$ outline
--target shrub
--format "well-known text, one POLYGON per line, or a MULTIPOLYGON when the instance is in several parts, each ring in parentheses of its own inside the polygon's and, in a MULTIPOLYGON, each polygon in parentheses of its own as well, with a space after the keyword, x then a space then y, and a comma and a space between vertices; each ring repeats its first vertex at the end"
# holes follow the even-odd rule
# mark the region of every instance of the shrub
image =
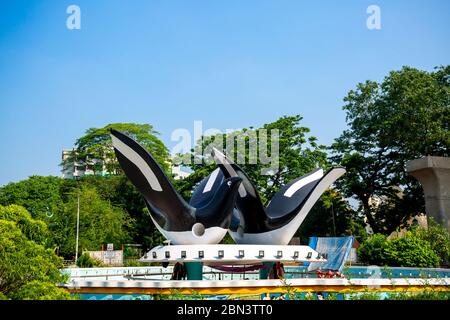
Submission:
POLYGON ((388 242, 389 244, 385 249, 386 260, 385 261, 389 266, 410 267, 438 267, 440 259, 437 253, 432 248, 429 242, 421 239, 416 235, 410 232, 406 236, 402 238, 398 238, 388 242))
POLYGON ((64 289, 58 287, 54 284, 49 282, 31 281, 23 286, 13 295, 13 299, 22 300, 73 300, 77 298, 72 296, 64 289))
POLYGON ((359 293, 355 293, 351 294, 348 298, 350 300, 383 300, 382 294, 377 292, 363 292, 359 293))
POLYGON ((123 266, 126 267, 136 267, 149 266, 149 263, 147 262, 142 262, 136 259, 124 259, 123 266))
POLYGON ((385 253, 386 249, 389 245, 387 238, 381 234, 375 234, 369 238, 363 243, 361 245, 358 249, 358 256, 361 261, 369 264, 376 265, 384 265, 386 261, 386 257, 385 253))
POLYGON ((422 228, 415 228, 412 232, 416 235, 421 239, 426 241, 430 244, 432 249, 437 253, 440 259, 440 265, 449 265, 450 261, 450 232, 441 225, 437 223, 431 218, 429 218, 428 225, 428 229, 422 228))
POLYGON ((141 254, 141 250, 137 248, 131 247, 126 246, 123 251, 123 257, 126 258, 130 258, 139 257, 140 259, 141 254))
POLYGON ((376 234, 365 241, 358 250, 359 257, 362 262, 374 265, 384 265, 406 267, 435 267, 439 265, 440 257, 433 249, 432 245, 414 232, 408 232, 405 237, 388 240, 384 235, 376 234))
POLYGON ((88 253, 84 253, 77 259, 76 264, 77 266, 81 268, 86 268, 99 267, 103 266, 103 263, 100 261, 91 257, 88 253))
POLYGON ((421 291, 423 292, 413 293, 398 293, 390 294, 389 297, 390 300, 450 300, 450 292, 427 291, 421 291))

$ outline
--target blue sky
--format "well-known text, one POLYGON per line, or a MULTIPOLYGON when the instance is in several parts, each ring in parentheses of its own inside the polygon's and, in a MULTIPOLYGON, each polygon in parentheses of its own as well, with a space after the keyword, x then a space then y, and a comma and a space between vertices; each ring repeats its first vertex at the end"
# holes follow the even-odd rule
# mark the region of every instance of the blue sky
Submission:
POLYGON ((323 145, 331 143, 346 126, 342 98, 359 82, 370 79, 379 81, 390 71, 406 65, 427 70, 450 62, 450 1, 274 1, 198 1, 103 1, 83 0, 61 1, 1 0, 0 8, 0 185, 25 178, 30 175, 58 175, 61 150, 72 146, 88 127, 100 127, 113 122, 136 122, 153 124, 166 144, 171 148, 170 133, 177 128, 193 129, 193 120, 202 120, 204 128, 233 129, 270 122, 283 115, 301 114, 304 118, 303 125, 308 126, 323 145), (71 3, 81 7, 81 30, 66 29, 67 8, 71 3), (367 6, 377 4, 381 10, 382 30, 367 30, 367 6))

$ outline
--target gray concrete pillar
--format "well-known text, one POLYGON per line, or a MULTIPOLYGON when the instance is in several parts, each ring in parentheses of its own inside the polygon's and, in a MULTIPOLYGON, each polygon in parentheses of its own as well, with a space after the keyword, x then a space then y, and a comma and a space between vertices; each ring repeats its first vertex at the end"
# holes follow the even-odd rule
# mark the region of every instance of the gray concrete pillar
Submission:
POLYGON ((450 230, 450 157, 436 157, 428 156, 423 158, 409 161, 406 165, 407 172, 418 180, 421 184, 424 190, 426 211, 427 215, 432 217, 438 222, 442 224, 450 230))

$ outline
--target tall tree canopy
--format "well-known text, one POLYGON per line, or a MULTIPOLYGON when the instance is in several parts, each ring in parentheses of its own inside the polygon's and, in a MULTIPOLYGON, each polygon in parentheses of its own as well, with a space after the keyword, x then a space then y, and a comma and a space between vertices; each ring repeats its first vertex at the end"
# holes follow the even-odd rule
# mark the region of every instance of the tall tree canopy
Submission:
POLYGON ((32 214, 33 218, 42 220, 48 222, 52 215, 62 207, 65 184, 64 180, 58 177, 50 176, 32 176, 27 179, 14 183, 10 183, 0 188, 0 204, 5 205, 17 204, 23 206, 32 214))
POLYGON ((64 205, 63 213, 60 217, 56 217, 53 227, 55 242, 63 256, 67 256, 74 252, 76 232, 76 218, 78 199, 78 192, 80 197, 79 248, 80 253, 83 249, 90 250, 100 250, 102 245, 108 243, 113 243, 117 246, 128 242, 132 239, 129 235, 129 228, 132 220, 127 213, 121 208, 114 206, 108 201, 103 199, 95 188, 82 184, 79 189, 73 190, 70 194, 68 200, 64 205))
POLYGON ((342 108, 346 111, 348 127, 331 147, 333 154, 332 161, 347 167, 347 173, 337 182, 346 197, 354 197, 359 201, 361 210, 374 232, 389 234, 397 228, 403 226, 410 216, 424 211, 422 190, 418 182, 405 172, 405 163, 410 160, 428 155, 441 156, 450 156, 450 66, 438 68, 435 72, 427 72, 408 67, 392 72, 380 83, 373 81, 358 84, 355 90, 351 90, 344 100, 347 104, 342 108))
POLYGON ((65 277, 61 273, 59 269, 63 267, 61 258, 56 255, 53 250, 45 248, 42 244, 49 234, 45 224, 38 220, 33 219, 29 213, 22 207, 17 205, 3 206, 0 205, 0 295, 10 299, 70 299, 70 295, 63 289, 57 287, 56 285, 65 281, 65 277))
POLYGON ((294 116, 284 116, 273 122, 265 124, 261 127, 256 129, 252 127, 229 133, 210 136, 203 136, 197 143, 195 149, 189 154, 181 157, 190 160, 189 167, 194 171, 191 175, 178 183, 183 190, 192 190, 193 186, 217 167, 208 151, 212 145, 225 152, 235 161, 241 159, 238 164, 249 176, 258 188, 263 201, 269 201, 279 188, 291 180, 319 167, 329 167, 324 146, 318 145, 316 136, 307 136, 311 129, 300 125, 302 117, 298 115, 294 116), (267 153, 271 154, 271 130, 278 130, 278 152, 272 160, 279 162, 276 170, 265 175, 261 173, 269 164, 262 163, 260 159, 252 159, 250 148, 256 146, 261 149, 261 139, 267 138, 267 153), (238 153, 237 143, 243 143, 245 153, 238 153), (227 150, 227 142, 229 147, 229 141, 234 141, 235 148, 227 150), (257 132, 256 136, 250 133, 257 132), (259 131, 262 129, 267 131, 259 131))
MULTIPOLYGON (((78 191, 80 195, 80 250, 85 249, 94 250, 100 248, 102 244, 111 242, 120 245, 131 240, 135 234, 135 222, 125 209, 134 210, 136 205, 127 198, 127 192, 131 192, 133 186, 122 187, 121 182, 126 184, 125 177, 110 177, 86 176, 79 181, 63 179, 56 177, 33 176, 28 179, 16 183, 12 183, 0 188, 0 205, 7 205, 18 204, 26 208, 34 219, 45 225, 50 231, 40 243, 49 248, 56 248, 58 253, 67 258, 73 257, 75 250, 76 216, 78 191)), ((135 199, 139 204, 141 213, 144 205, 140 199, 135 199)), ((18 225, 23 224, 22 220, 17 220, 18 225)), ((18 217, 18 213, 14 214, 18 217)))
POLYGON ((70 157, 63 161, 62 165, 69 165, 75 161, 80 164, 86 165, 94 171, 94 173, 101 172, 105 170, 110 174, 116 174, 121 172, 118 162, 115 156, 110 135, 110 129, 116 129, 130 136, 151 152, 160 165, 168 172, 170 168, 170 160, 169 153, 163 142, 157 136, 159 133, 153 129, 153 126, 149 124, 123 123, 109 124, 102 128, 89 128, 84 136, 80 137, 75 143, 75 150, 70 157))

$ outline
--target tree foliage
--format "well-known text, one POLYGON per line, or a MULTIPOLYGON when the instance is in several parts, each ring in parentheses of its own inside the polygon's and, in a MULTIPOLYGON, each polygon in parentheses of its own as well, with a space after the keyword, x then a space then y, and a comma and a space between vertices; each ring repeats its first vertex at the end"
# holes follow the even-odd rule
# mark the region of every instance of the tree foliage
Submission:
POLYGON ((337 184, 346 197, 354 197, 359 201, 361 210, 375 233, 389 234, 400 226, 404 226, 409 217, 424 211, 423 192, 418 182, 405 172, 405 163, 410 160, 428 155, 443 156, 450 156, 450 80, 450 66, 438 68, 435 72, 428 72, 406 67, 398 71, 393 71, 380 83, 369 81, 358 84, 355 90, 351 90, 344 100, 349 129, 345 130, 332 146, 332 161, 347 167, 347 173, 337 184))
POLYGON ((103 266, 103 265, 102 261, 99 260, 91 257, 88 253, 84 253, 77 259, 76 264, 79 268, 88 268, 99 267, 103 266))
POLYGON ((18 290, 11 295, 12 299, 17 300, 74 300, 78 298, 75 296, 70 296, 68 292, 64 289, 56 286, 54 283, 49 282, 45 282, 34 280, 24 285, 18 290))
POLYGON ((45 233, 46 231, 38 221, 34 221, 24 208, 16 205, 12 206, 0 206, 0 293, 4 296, 11 299, 38 299, 42 298, 49 299, 55 298, 60 299, 65 299, 69 298, 69 294, 54 285, 64 282, 65 278, 58 269, 62 268, 62 259, 57 256, 52 249, 48 249, 32 240, 45 238, 45 234, 37 235, 40 232, 45 233), (39 225, 39 227, 30 229, 30 225, 39 225), (38 288, 45 288, 45 290, 38 290, 38 288), (25 219, 29 222, 24 223, 25 219))
POLYGON ((361 245, 358 249, 358 259, 363 262, 372 265, 382 265, 386 262, 385 254, 385 250, 388 245, 388 241, 386 236, 381 234, 374 234, 363 243, 361 245))
POLYGON ((114 206, 108 201, 101 198, 96 189, 82 184, 80 188, 75 190, 69 195, 68 201, 64 205, 63 215, 59 219, 54 227, 54 231, 59 233, 56 243, 62 255, 66 256, 74 252, 76 235, 76 226, 78 198, 78 192, 80 201, 79 234, 79 251, 86 250, 97 250, 101 249, 102 244, 113 243, 118 246, 129 241, 128 229, 131 222, 129 215, 122 209, 114 206))
POLYGON ((389 244, 385 250, 387 261, 387 265, 405 267, 438 267, 440 259, 437 253, 432 248, 430 243, 420 238, 415 233, 408 233, 408 235, 404 237, 394 239, 389 242, 389 244))
POLYGON ((61 165, 69 165, 75 162, 82 166, 86 165, 93 170, 95 174, 101 172, 105 169, 109 174, 117 174, 122 172, 114 152, 110 135, 110 129, 116 129, 126 134, 135 140, 148 150, 149 150, 154 157, 165 171, 169 172, 170 164, 169 152, 161 140, 157 138, 158 132, 154 130, 152 125, 148 124, 124 123, 109 124, 102 128, 88 128, 85 135, 76 140, 75 145, 75 151, 61 165))
POLYGON ((446 266, 450 265, 450 234, 448 230, 441 225, 437 223, 430 217, 428 220, 428 227, 426 228, 415 227, 413 231, 417 236, 419 238, 423 240, 428 242, 433 250, 437 253, 440 259, 440 264, 446 266))
POLYGON ((16 204, 24 207, 31 213, 34 218, 48 222, 54 213, 58 211, 62 207, 64 190, 65 188, 65 181, 59 177, 51 176, 32 176, 27 179, 14 183, 10 183, 0 188, 0 204, 5 205, 9 205, 16 204))
POLYGON ((0 187, 0 205, 22 204, 41 225, 44 221, 49 231, 42 241, 48 247, 57 249, 58 254, 70 259, 74 256, 75 244, 77 197, 78 190, 81 191, 80 211, 81 215, 80 224, 80 249, 87 249, 94 250, 100 247, 102 243, 114 242, 118 246, 127 242, 140 243, 147 249, 160 244, 162 240, 147 211, 142 196, 129 181, 125 176, 92 176, 83 176, 79 181, 49 176, 48 177, 34 176, 19 182, 0 187), (97 232, 93 231, 95 226, 101 229, 97 232), (53 209, 47 210, 47 206, 53 209))
POLYGON ((380 265, 385 265, 403 267, 435 267, 439 266, 440 258, 430 242, 421 238, 416 230, 408 233, 404 237, 396 238, 390 240, 385 236, 381 234, 375 234, 365 241, 358 249, 358 256, 361 261, 369 264, 380 265))
POLYGON ((47 226, 43 221, 39 220, 33 219, 28 211, 24 207, 17 205, 11 205, 7 206, 0 206, 0 219, 15 222, 17 226, 26 237, 30 240, 42 245, 45 245, 49 235, 49 232, 47 226))
MULTIPOLYGON (((119 246, 125 242, 131 241, 133 234, 138 233, 133 230, 135 222, 125 209, 129 204, 133 208, 128 198, 118 199, 120 197, 124 197, 123 190, 118 188, 119 183, 110 183, 117 181, 124 181, 125 177, 112 179, 97 177, 103 180, 98 182, 95 177, 87 177, 78 182, 73 180, 66 180, 55 177, 44 177, 34 176, 17 183, 12 183, 0 188, 0 205, 7 205, 11 203, 22 204, 26 209, 18 209, 12 205, 1 211, 0 216, 7 216, 11 210, 17 224, 24 228, 23 232, 31 239, 50 248, 56 248, 59 254, 69 259, 73 257, 75 252, 76 223, 77 203, 78 191, 80 195, 80 236, 79 241, 80 249, 96 250, 103 244, 112 242, 119 246), (27 218, 31 215, 27 211, 31 212, 32 219, 27 218), (52 210, 46 210, 49 206, 52 210), (115 203, 116 199, 120 203, 115 203)), ((129 186, 128 190, 133 190, 133 186, 129 186)), ((141 200, 140 205, 144 206, 141 200)))
POLYGON ((117 176, 110 176, 106 177, 98 176, 86 176, 79 182, 95 188, 104 200, 108 201, 115 207, 120 208, 128 213, 129 219, 126 228, 129 236, 129 240, 143 245, 144 250, 152 248, 157 245, 161 244, 164 239, 155 226, 150 217, 142 196, 131 183, 126 176, 121 175, 117 176))
POLYGON ((126 134, 135 140, 148 150, 166 173, 171 180, 172 178, 170 167, 171 161, 167 148, 157 136, 158 132, 154 130, 152 125, 148 124, 124 123, 114 123, 101 128, 91 128, 87 130, 85 135, 76 141, 75 152, 61 164, 70 166, 75 160, 78 164, 86 165, 98 173, 104 169, 113 176, 102 177, 98 175, 83 177, 83 184, 95 187, 103 199, 111 202, 113 206, 124 209, 132 219, 129 219, 125 228, 128 233, 130 241, 143 244, 145 249, 154 246, 159 239, 155 234, 159 234, 150 218, 141 195, 122 173, 113 149, 110 134, 110 129, 116 129, 126 134))
POLYGON ((227 141, 233 141, 235 146, 239 139, 245 146, 245 153, 238 153, 239 149, 236 147, 227 154, 232 159, 247 173, 258 189, 263 202, 267 203, 278 190, 286 183, 319 167, 329 167, 324 146, 318 145, 317 140, 314 136, 308 136, 310 129, 300 125, 302 117, 297 115, 295 116, 284 116, 273 122, 265 124, 261 127, 256 129, 252 127, 229 133, 210 136, 203 136, 191 153, 181 157, 190 160, 189 166, 193 171, 192 175, 176 183, 180 190, 188 192, 182 195, 188 196, 194 185, 200 181, 216 168, 216 164, 211 159, 211 155, 204 150, 209 150, 212 145, 221 150, 227 150, 227 141), (275 171, 265 175, 260 173, 268 166, 259 160, 255 163, 251 158, 250 147, 257 145, 260 149, 261 136, 259 132, 262 128, 267 133, 267 152, 271 153, 271 130, 278 130, 279 134, 278 142, 279 152, 273 160, 278 162, 278 167, 275 171), (248 133, 255 131, 259 134, 255 137, 248 133), (240 159, 239 163, 235 159, 240 159))

